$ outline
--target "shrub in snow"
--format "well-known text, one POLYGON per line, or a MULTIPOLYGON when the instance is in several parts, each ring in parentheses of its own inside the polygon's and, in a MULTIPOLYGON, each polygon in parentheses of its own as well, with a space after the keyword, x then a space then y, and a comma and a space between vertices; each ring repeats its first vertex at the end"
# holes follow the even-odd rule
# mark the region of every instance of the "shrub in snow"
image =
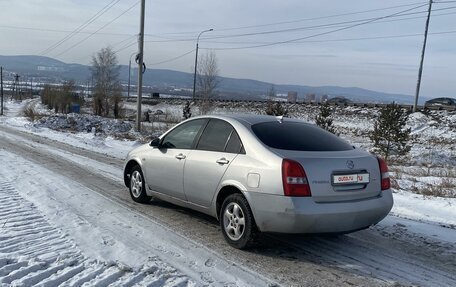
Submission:
POLYGON ((393 102, 380 109, 380 113, 374 123, 374 130, 370 132, 369 137, 373 143, 373 151, 379 154, 387 161, 390 156, 394 156, 397 158, 406 155, 410 150, 408 143, 410 136, 411 129, 405 127, 407 122, 408 114, 404 112, 400 106, 393 102))
POLYGON ((332 110, 328 103, 324 103, 324 104, 320 106, 319 113, 315 118, 316 124, 320 127, 334 134, 337 134, 337 131, 333 124, 333 120, 331 117, 332 110))
POLYGON ((186 103, 184 107, 183 108, 183 118, 186 119, 190 118, 192 114, 191 112, 190 103, 189 101, 186 101, 186 103))
POLYGON ((278 102, 273 103, 273 101, 268 101, 267 104, 266 109, 265 111, 267 115, 280 116, 288 117, 288 111, 287 109, 283 107, 282 103, 277 101, 278 102))

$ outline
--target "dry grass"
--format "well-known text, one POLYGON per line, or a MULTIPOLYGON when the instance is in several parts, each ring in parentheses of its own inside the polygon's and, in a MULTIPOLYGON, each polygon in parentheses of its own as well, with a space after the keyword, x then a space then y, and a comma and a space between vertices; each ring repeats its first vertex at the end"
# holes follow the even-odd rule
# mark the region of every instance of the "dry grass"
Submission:
POLYGON ((150 122, 158 122, 170 124, 176 124, 182 121, 182 117, 180 116, 175 115, 168 110, 164 110, 166 111, 162 114, 156 115, 151 114, 150 117, 150 122))
POLYGON ((448 198, 456 198, 456 189, 455 191, 456 186, 453 184, 443 183, 442 181, 442 184, 436 185, 427 185, 416 190, 415 193, 421 194, 425 196, 439 197, 448 198))
POLYGON ((130 140, 132 141, 137 139, 135 135, 129 132, 125 132, 127 133, 116 133, 114 134, 114 138, 118 140, 130 140))
POLYGON ((391 184, 394 189, 404 189, 401 185, 401 180, 405 180, 404 184, 408 183, 405 189, 411 192, 427 196, 450 198, 456 198, 456 168, 445 168, 413 167, 406 168, 399 166, 394 166, 390 168, 391 174, 391 184), (428 178, 432 176, 432 182, 426 182, 426 178, 428 178))
POLYGON ((22 113, 28 120, 32 122, 36 120, 40 119, 45 116, 45 115, 38 113, 32 108, 34 107, 28 107, 24 109, 22 113))

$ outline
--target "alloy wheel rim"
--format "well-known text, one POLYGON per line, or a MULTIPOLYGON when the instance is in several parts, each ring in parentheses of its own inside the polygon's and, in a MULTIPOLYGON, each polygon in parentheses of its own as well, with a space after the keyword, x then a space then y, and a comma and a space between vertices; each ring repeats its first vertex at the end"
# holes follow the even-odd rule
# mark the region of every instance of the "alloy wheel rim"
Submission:
POLYGON ((140 173, 138 172, 140 171, 134 171, 131 177, 131 181, 130 184, 132 193, 135 198, 139 197, 141 193, 142 189, 142 178, 140 173))
POLYGON ((230 239, 234 241, 238 240, 242 237, 245 230, 245 219, 243 211, 241 207, 235 202, 230 202, 226 207, 223 216, 223 220, 224 228, 225 232, 230 239))

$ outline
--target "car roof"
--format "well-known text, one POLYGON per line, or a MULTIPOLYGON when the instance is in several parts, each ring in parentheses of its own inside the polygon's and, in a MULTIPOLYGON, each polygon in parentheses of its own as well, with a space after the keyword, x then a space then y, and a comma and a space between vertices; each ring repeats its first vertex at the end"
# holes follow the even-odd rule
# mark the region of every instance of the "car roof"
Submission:
MULTIPOLYGON (((266 115, 246 114, 225 114, 221 115, 212 115, 202 116, 202 118, 211 118, 222 119, 230 122, 231 121, 237 121, 244 125, 249 126, 259 123, 265 122, 269 122, 278 121, 279 117, 266 115)), ((283 121, 298 122, 304 122, 303 121, 295 119, 283 117, 283 121)))
POLYGON ((447 97, 438 97, 440 98, 435 98, 427 101, 427 102, 436 101, 443 100, 447 100, 456 101, 456 99, 447 97))

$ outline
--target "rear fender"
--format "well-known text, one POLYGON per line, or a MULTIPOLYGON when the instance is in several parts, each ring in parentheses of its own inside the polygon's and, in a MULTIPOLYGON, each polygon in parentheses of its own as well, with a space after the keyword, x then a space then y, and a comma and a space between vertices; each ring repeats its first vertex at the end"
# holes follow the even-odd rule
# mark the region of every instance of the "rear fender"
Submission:
POLYGON ((221 182, 216 193, 215 194, 212 200, 211 209, 210 214, 218 219, 217 208, 217 200, 222 190, 227 187, 231 187, 236 189, 240 192, 245 196, 246 196, 247 190, 245 186, 241 183, 237 181, 233 180, 226 180, 221 182))
POLYGON ((255 208, 252 204, 251 194, 243 184, 237 181, 233 180, 226 180, 221 183, 218 190, 213 199, 213 203, 211 207, 211 214, 219 220, 219 215, 217 212, 217 198, 218 198, 221 191, 224 187, 232 187, 237 189, 241 193, 242 193, 248 202, 253 214, 254 218, 256 218, 256 213, 255 208))

